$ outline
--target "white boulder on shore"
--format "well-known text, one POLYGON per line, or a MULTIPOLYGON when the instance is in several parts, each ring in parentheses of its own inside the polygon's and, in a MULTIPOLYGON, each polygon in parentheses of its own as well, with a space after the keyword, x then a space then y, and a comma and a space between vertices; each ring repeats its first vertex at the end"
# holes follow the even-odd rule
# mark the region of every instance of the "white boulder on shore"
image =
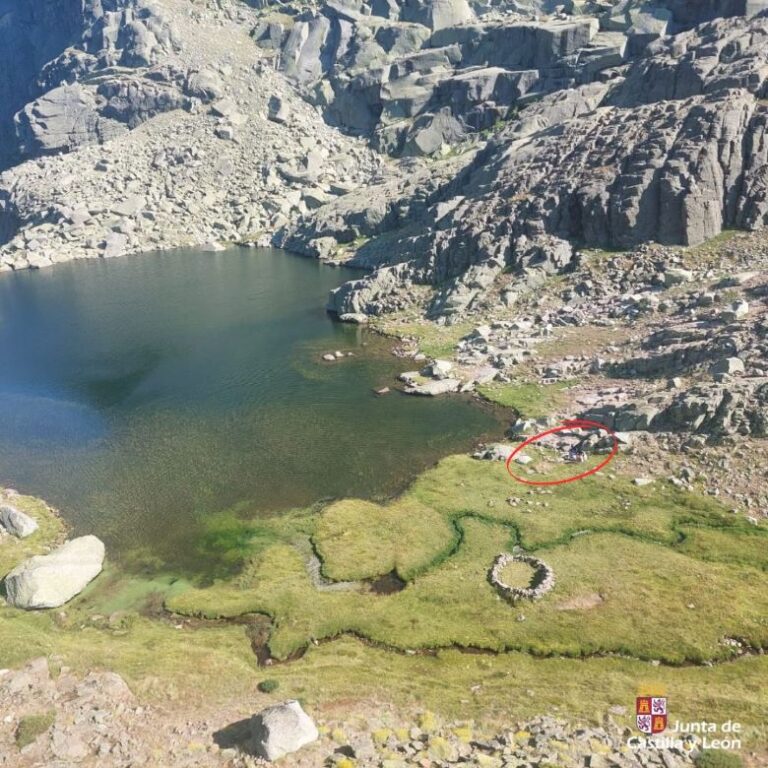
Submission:
POLYGON ((253 716, 251 724, 252 748, 258 755, 270 761, 276 760, 303 747, 319 738, 319 733, 313 721, 304 711, 298 701, 290 700, 271 707, 253 716))
POLYGON ((38 530, 38 524, 34 519, 25 513, 10 505, 2 505, 0 508, 0 525, 4 528, 11 534, 19 538, 25 538, 38 530))
POLYGON ((436 396, 449 393, 458 392, 462 384, 461 380, 450 378, 432 380, 425 383, 407 387, 404 392, 411 394, 427 396, 436 396))
POLYGON ((11 571, 5 578, 5 590, 8 603, 18 608, 33 609, 59 607, 80 593, 102 570, 105 553, 104 543, 94 535, 87 535, 69 541, 47 555, 34 556, 25 561, 11 571))

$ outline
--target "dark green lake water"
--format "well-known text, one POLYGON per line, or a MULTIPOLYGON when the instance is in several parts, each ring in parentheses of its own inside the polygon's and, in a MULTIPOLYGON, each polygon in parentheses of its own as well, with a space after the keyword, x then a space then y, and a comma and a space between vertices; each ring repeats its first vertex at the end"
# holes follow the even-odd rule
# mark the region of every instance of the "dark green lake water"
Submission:
POLYGON ((78 533, 93 532, 104 539, 113 558, 142 549, 170 566, 193 539, 207 516, 237 505, 249 515, 308 505, 322 498, 344 496, 382 497, 394 493, 442 455, 468 449, 481 435, 499 431, 492 414, 460 399, 422 399, 402 395, 374 396, 371 388, 389 384, 408 364, 390 356, 386 342, 358 328, 333 322, 323 311, 328 290, 356 274, 276 251, 235 249, 215 254, 185 251, 59 265, 51 269, 0 276, 0 483, 41 496, 59 508, 78 533), (321 354, 338 348, 356 355, 333 364, 319 362, 321 354))

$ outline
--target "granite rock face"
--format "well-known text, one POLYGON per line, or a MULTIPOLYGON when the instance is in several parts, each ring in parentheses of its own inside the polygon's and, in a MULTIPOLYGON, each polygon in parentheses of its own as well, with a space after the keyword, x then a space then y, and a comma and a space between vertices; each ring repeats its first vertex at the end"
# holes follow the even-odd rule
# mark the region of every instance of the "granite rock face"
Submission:
MULTIPOLYGON (((387 262, 375 274, 335 291, 328 305, 337 312, 380 312, 400 306, 400 282, 392 279, 395 260, 402 260, 397 273, 439 288, 431 309, 435 315, 451 315, 470 307, 477 291, 484 292, 502 269, 514 271, 528 285, 569 267, 573 241, 595 248, 630 248, 647 241, 686 245, 699 244, 728 228, 759 229, 765 227, 768 205, 763 177, 768 159, 764 143, 768 112, 762 96, 766 85, 765 43, 768 38, 768 18, 720 20, 651 44, 644 55, 608 84, 590 84, 570 92, 565 106, 557 93, 540 101, 529 116, 526 110, 442 184, 414 188, 414 180, 397 195, 388 190, 382 199, 371 189, 367 204, 381 211, 373 227, 364 220, 362 206, 319 211, 288 230, 284 241, 299 249, 311 238, 374 236, 386 243, 387 262)), ((374 267, 379 245, 374 241, 360 247, 354 263, 374 267)))
POLYGON ((358 1, 345 4, 330 2, 298 15, 292 26, 266 19, 253 31, 256 43, 275 57, 276 65, 302 89, 308 99, 323 109, 327 119, 351 131, 371 136, 379 150, 395 155, 434 155, 468 134, 486 129, 513 116, 518 107, 533 98, 613 77, 616 69, 643 54, 648 43, 717 18, 752 16, 768 7, 762 0, 709 0, 693 3, 670 0, 617 0, 610 2, 557 3, 546 0, 512 0, 488 6, 476 0, 389 0, 358 1))
POLYGON ((175 59, 182 46, 172 21, 153 0, 80 0, 52 0, 37 4, 6 0, 0 10, 0 104, 0 170, 21 158, 72 150, 80 145, 105 142, 154 115, 167 110, 190 106, 189 94, 183 89, 186 79, 182 62, 175 59), (174 65, 167 69, 156 66, 161 62, 174 65))

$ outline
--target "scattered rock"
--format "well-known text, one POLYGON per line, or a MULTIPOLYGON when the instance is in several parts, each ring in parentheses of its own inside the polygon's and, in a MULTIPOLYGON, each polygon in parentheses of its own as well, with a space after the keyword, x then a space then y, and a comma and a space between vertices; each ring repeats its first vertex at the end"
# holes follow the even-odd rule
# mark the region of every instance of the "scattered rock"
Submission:
POLYGON ((459 379, 446 378, 444 379, 434 380, 413 386, 406 387, 405 392, 409 394, 428 396, 436 396, 459 391, 462 383, 459 379))
POLYGON ((298 701, 292 700, 268 708, 253 717, 251 721, 251 733, 253 746, 257 754, 268 760, 273 761, 293 752, 318 739, 319 733, 313 721, 304 711, 298 701))
POLYGON ((368 316, 362 313, 346 313, 339 316, 339 320, 343 322, 361 325, 367 324, 369 320, 368 316))
POLYGON ((2 505, 0 508, 0 526, 4 527, 9 533, 19 538, 25 538, 38 530, 38 524, 35 520, 25 513, 10 505, 2 505))
POLYGON ((694 275, 690 270, 679 268, 669 268, 664 273, 664 282, 665 286, 669 287, 693 281, 694 275))
POLYGON ((731 357, 718 361, 710 367, 710 372, 714 375, 722 374, 733 375, 744 373, 745 367, 743 361, 739 358, 735 357, 731 357))
POLYGON ((424 375, 431 376, 437 379, 447 379, 454 367, 452 361, 436 359, 425 368, 424 375))

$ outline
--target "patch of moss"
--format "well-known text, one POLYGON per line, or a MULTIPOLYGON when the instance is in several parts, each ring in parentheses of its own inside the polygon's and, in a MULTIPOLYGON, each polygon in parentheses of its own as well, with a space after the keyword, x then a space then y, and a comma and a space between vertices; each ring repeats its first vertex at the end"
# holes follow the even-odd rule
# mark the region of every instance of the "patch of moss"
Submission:
POLYGON ((474 325, 470 320, 450 325, 439 325, 435 323, 428 323, 418 320, 402 322, 402 318, 392 316, 374 321, 374 327, 382 333, 400 338, 407 337, 412 337, 417 339, 420 351, 429 357, 436 358, 452 358, 455 348, 459 341, 473 329, 474 325))
POLYGON ((549 385, 544 385, 532 383, 517 383, 507 384, 491 383, 477 387, 478 393, 487 400, 496 404, 513 409, 523 418, 539 418, 550 415, 564 404, 567 400, 566 390, 573 383, 564 381, 549 385))
POLYGON ((699 753, 695 759, 694 764, 696 768, 743 768, 744 764, 740 756, 736 753, 719 750, 706 749, 699 753))
POLYGON ((50 729, 55 720, 55 712, 52 710, 43 713, 28 715, 21 718, 16 730, 15 739, 17 747, 21 749, 37 740, 40 736, 50 729))
MULTIPOLYGON (((185 591, 167 602, 177 612, 221 617, 253 612, 269 614, 275 623, 269 646, 276 657, 287 657, 317 639, 353 633, 402 650, 456 645, 494 650, 523 649, 535 654, 578 656, 610 652, 676 663, 727 658, 732 651, 721 643, 722 636, 745 637, 757 648, 768 644, 768 600, 765 573, 745 564, 708 562, 678 551, 678 526, 695 516, 711 525, 726 525, 727 515, 714 501, 658 485, 637 488, 626 477, 602 475, 532 498, 546 500, 547 506, 512 508, 503 500, 513 486, 502 465, 454 456, 420 478, 401 500, 404 519, 415 501, 450 520, 459 532, 459 546, 420 571, 400 593, 380 596, 355 591, 319 592, 311 584, 302 555, 289 544, 271 546, 252 559, 247 574, 236 583, 222 582, 209 589, 185 591), (550 598, 524 607, 525 622, 514 621, 514 609, 499 599, 487 580, 487 572, 495 555, 519 543, 543 557, 555 570, 558 585, 550 598), (558 610, 558 602, 575 600, 586 592, 603 596, 600 607, 586 612, 558 610)), ((362 562, 370 562, 370 548, 376 541, 365 534, 366 516, 376 519, 385 508, 349 504, 360 531, 359 552, 362 562)), ((443 547, 441 527, 429 524, 419 531, 423 541, 412 541, 414 548, 443 547)), ((351 535, 337 552, 353 563, 358 555, 358 538, 351 535)))
POLYGON ((325 575, 335 580, 353 580, 371 578, 395 571, 406 580, 430 565, 434 560, 453 548, 456 542, 456 531, 444 516, 415 500, 406 498, 392 504, 382 505, 355 499, 339 501, 326 508, 318 520, 313 540, 322 560, 325 575))

